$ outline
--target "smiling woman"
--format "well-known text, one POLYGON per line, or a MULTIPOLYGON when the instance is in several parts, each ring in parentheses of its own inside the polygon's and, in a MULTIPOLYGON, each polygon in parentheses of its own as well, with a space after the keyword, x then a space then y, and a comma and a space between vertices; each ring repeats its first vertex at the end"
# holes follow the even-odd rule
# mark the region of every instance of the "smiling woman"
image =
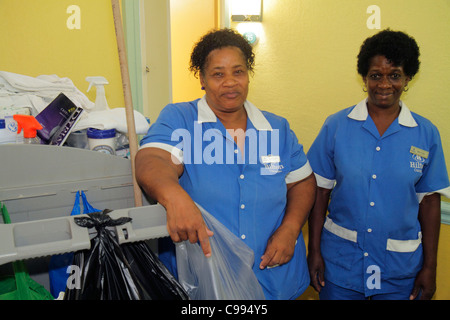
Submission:
POLYGON ((384 56, 379 55, 372 58, 368 74, 364 77, 364 81, 367 88, 369 99, 368 101, 369 109, 376 108, 387 108, 394 107, 396 110, 399 109, 399 103, 401 95, 410 80, 405 74, 402 66, 396 66, 384 56))
POLYGON ((362 45, 358 58, 358 70, 367 88, 368 97, 354 106, 329 116, 307 155, 315 174, 318 186, 316 201, 309 220, 309 268, 313 286, 319 292, 321 299, 431 299, 436 288, 437 243, 439 238, 440 216, 440 194, 450 197, 450 188, 441 141, 437 128, 428 120, 410 111, 400 98, 408 83, 419 69, 419 49, 414 39, 405 33, 385 30, 367 39, 362 45), (339 251, 334 247, 339 242, 339 251))
POLYGON ((394 32, 389 30, 385 30, 366 40, 361 47, 358 57, 358 72, 362 76, 368 95, 367 105, 369 114, 371 115, 380 134, 384 133, 400 112, 400 99, 403 92, 408 90, 407 87, 409 82, 418 71, 420 63, 419 60, 419 47, 413 38, 408 36, 401 32, 394 32), (396 43, 396 46, 392 46, 391 43, 396 43))

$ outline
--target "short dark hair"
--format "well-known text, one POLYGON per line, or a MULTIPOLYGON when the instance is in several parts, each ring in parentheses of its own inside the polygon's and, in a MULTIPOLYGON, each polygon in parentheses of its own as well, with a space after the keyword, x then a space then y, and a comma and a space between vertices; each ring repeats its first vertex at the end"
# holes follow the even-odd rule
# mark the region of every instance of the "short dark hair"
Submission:
POLYGON ((380 55, 384 56, 396 66, 402 66, 406 75, 412 79, 415 76, 419 69, 420 63, 419 59, 420 53, 419 47, 414 38, 401 31, 393 31, 389 29, 386 29, 365 40, 360 49, 358 56, 357 69, 359 74, 364 77, 366 76, 369 70, 371 59, 375 56, 380 55))
POLYGON ((232 46, 239 48, 242 52, 244 56, 248 70, 252 72, 254 68, 255 58, 252 47, 246 39, 240 34, 232 29, 224 28, 225 29, 213 30, 202 37, 199 42, 195 45, 191 55, 190 65, 190 69, 196 77, 199 72, 204 72, 205 63, 207 62, 207 58, 210 52, 216 49, 232 46))

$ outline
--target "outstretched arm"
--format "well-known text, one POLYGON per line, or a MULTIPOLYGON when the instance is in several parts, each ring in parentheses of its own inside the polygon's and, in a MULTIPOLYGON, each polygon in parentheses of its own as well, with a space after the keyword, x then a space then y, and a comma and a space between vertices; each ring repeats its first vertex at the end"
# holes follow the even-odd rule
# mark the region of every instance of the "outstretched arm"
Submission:
POLYGON ((209 238, 213 233, 206 227, 200 211, 194 202, 182 187, 179 185, 178 180, 184 169, 183 165, 174 160, 170 153, 164 150, 156 148, 143 148, 136 154, 136 178, 139 185, 141 186, 145 193, 162 205, 166 209, 167 215, 167 227, 170 237, 174 242, 178 242, 188 240, 192 243, 199 241, 203 251, 206 256, 210 256, 211 252, 209 238))

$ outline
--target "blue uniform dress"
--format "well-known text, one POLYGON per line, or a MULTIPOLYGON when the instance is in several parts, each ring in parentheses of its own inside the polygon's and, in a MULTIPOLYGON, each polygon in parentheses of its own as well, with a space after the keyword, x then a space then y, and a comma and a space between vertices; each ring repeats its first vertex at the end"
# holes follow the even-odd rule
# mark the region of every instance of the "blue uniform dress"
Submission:
MULTIPOLYGON (((313 173, 302 147, 291 129, 286 119, 267 112, 261 111, 246 100, 244 106, 248 116, 245 146, 245 150, 241 151, 223 125, 216 117, 204 98, 190 102, 167 105, 141 142, 141 148, 152 147, 164 149, 184 163, 184 170, 179 182, 193 200, 214 216, 253 250, 255 255, 254 272, 260 283, 267 299, 295 299, 309 286, 309 275, 307 269, 305 244, 301 233, 298 238, 293 259, 283 266, 259 270, 260 257, 264 254, 268 239, 279 226, 285 213, 287 184, 301 180, 313 173)), ((164 250, 160 254, 161 260, 176 274, 173 246, 171 251, 164 250)), ((172 245, 170 238, 165 241, 172 245)))
POLYGON ((367 296, 397 292, 399 287, 412 287, 414 279, 422 265, 423 259, 421 240, 421 230, 418 218, 419 203, 426 194, 437 192, 449 197, 450 193, 449 182, 439 133, 436 127, 428 120, 412 112, 402 102, 399 116, 381 137, 371 117, 369 117, 365 99, 355 106, 348 108, 328 117, 308 153, 308 158, 315 174, 318 186, 327 189, 333 189, 321 240, 321 250, 325 263, 325 279, 339 286, 360 292, 367 296))

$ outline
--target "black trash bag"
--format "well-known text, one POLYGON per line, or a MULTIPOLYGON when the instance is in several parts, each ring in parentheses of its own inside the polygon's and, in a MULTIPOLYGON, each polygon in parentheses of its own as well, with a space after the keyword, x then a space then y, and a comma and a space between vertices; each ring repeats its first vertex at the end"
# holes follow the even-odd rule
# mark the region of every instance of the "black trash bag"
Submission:
POLYGON ((188 295, 163 265, 160 269, 153 268, 155 272, 151 269, 146 270, 153 262, 145 259, 153 259, 160 260, 154 255, 148 255, 146 251, 140 252, 145 246, 141 243, 131 243, 120 247, 113 231, 109 227, 121 225, 131 221, 131 218, 112 219, 108 214, 110 210, 91 213, 84 217, 73 218, 78 226, 89 228, 96 228, 97 234, 91 241, 91 249, 74 253, 73 266, 79 269, 79 282, 70 283, 70 276, 63 300, 170 300, 176 299, 181 300, 187 299, 188 295), (152 291, 153 287, 158 288, 152 291))
POLYGON ((142 241, 143 242, 129 243, 121 245, 123 251, 133 271, 153 300, 161 299, 170 300, 190 300, 189 295, 149 247, 146 242, 142 241))

